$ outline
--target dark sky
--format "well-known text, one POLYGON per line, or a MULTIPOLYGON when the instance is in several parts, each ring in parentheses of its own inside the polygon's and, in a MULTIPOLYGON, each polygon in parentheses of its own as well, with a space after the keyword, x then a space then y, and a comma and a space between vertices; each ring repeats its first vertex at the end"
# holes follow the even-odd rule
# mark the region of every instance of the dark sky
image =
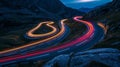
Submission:
POLYGON ((104 4, 112 1, 113 0, 61 0, 66 6, 71 7, 77 9, 82 7, 86 7, 91 8, 104 4))

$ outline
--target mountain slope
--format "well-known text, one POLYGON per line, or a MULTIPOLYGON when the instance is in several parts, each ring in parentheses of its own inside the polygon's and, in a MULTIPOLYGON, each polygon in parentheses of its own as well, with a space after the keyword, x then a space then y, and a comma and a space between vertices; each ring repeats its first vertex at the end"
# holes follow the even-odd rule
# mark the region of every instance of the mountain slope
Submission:
POLYGON ((54 21, 56 22, 56 26, 57 26, 57 22, 64 18, 70 18, 76 15, 81 15, 84 13, 79 11, 78 11, 71 8, 69 8, 62 4, 61 1, 57 0, 1 0, 0 3, 0 50, 7 48, 9 48, 15 46, 21 45, 26 43, 30 40, 27 41, 24 37, 25 33, 29 30, 31 29, 39 23, 39 22, 44 21, 51 20, 49 21, 54 21))
POLYGON ((56 66, 61 67, 119 67, 120 65, 120 58, 119 60, 120 54, 120 50, 119 52, 120 48, 120 0, 113 0, 113 1, 102 6, 100 6, 96 8, 88 13, 84 15, 84 19, 90 20, 98 22, 102 22, 109 27, 108 31, 104 40, 101 42, 97 44, 91 49, 93 50, 89 50, 81 52, 68 54, 57 56, 59 57, 56 57, 45 64, 44 67, 58 67, 56 66), (117 52, 116 50, 118 50, 118 54, 117 52), (63 62, 64 61, 66 62, 63 62))
POLYGON ((120 42, 120 34, 119 36, 120 32, 120 0, 113 0, 113 1, 109 3, 95 9, 90 12, 84 16, 86 20, 87 19, 91 19, 94 20, 98 22, 102 22, 109 27, 108 30, 106 37, 101 43, 97 44, 94 48, 98 47, 96 48, 109 47, 116 48, 120 49, 120 44, 119 46, 120 42))
POLYGON ((93 8, 89 8, 83 7, 78 9, 79 11, 87 13, 91 11, 93 8))
POLYGON ((98 7, 97 7, 85 15, 86 18, 97 20, 101 19, 108 18, 113 15, 118 13, 115 13, 120 11, 120 0, 113 0, 113 1, 102 6, 98 7))
POLYGON ((23 23, 32 22, 36 20, 38 21, 39 20, 47 19, 58 20, 62 18, 66 18, 75 16, 76 14, 78 15, 82 15, 83 13, 79 11, 75 10, 71 8, 69 8, 65 6, 58 0, 1 0, 0 3, 0 21, 4 21, 6 20, 10 22, 16 22, 23 23))

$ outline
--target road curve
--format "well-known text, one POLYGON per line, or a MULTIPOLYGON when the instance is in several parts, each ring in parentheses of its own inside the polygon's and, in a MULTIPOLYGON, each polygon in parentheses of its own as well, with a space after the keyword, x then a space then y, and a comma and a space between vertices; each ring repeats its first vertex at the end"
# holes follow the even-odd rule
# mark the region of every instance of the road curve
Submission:
POLYGON ((26 33, 27 36, 33 38, 38 38, 48 36, 53 34, 58 31, 57 30, 54 26, 51 25, 55 23, 54 22, 48 21, 46 22, 42 22, 37 25, 37 26, 26 33), (53 31, 49 32, 42 34, 34 34, 35 31, 40 28, 43 24, 45 24, 49 27, 53 29, 51 30, 53 31))
POLYGON ((106 26, 102 23, 100 22, 98 22, 98 25, 102 28, 104 28, 102 29, 106 32, 104 32, 106 35, 108 27, 109 26, 104 27, 106 26))
POLYGON ((60 32, 55 35, 51 37, 46 39, 40 40, 27 44, 24 45, 19 47, 13 48, 8 50, 0 51, 0 55, 5 54, 19 50, 20 50, 33 46, 46 42, 54 39, 62 35, 65 31, 65 26, 64 21, 68 20, 67 19, 63 19, 62 21, 61 19, 60 26, 61 24, 61 28, 60 32))
MULTIPOLYGON (((46 49, 45 49, 38 51, 27 53, 23 55, 20 55, 20 54, 8 57, 6 57, 0 58, 0 63, 4 63, 8 62, 15 61, 27 58, 34 57, 39 55, 43 55, 47 53, 50 53, 56 51, 62 50, 73 46, 86 40, 90 38, 92 34, 93 36, 94 32, 94 27, 92 23, 87 21, 81 20, 79 19, 83 17, 80 16, 78 16, 74 17, 74 19, 75 21, 84 23, 88 28, 87 34, 86 32, 83 36, 82 36, 70 42, 57 46, 46 49)), ((66 20, 62 20, 61 22, 63 29, 61 33, 60 33, 61 35, 64 31, 64 27, 65 29, 64 24, 63 22, 66 20)), ((35 44, 37 44, 36 42, 35 44)))

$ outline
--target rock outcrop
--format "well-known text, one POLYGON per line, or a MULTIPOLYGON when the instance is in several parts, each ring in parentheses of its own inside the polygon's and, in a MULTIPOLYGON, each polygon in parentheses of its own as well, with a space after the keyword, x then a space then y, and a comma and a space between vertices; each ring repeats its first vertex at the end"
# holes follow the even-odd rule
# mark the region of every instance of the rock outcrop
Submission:
POLYGON ((95 49, 87 51, 75 53, 76 54, 67 55, 63 55, 56 57, 52 60, 45 64, 46 65, 42 67, 119 67, 120 65, 120 57, 119 59, 120 55, 120 51, 116 49, 108 48, 103 48, 101 49, 95 49))

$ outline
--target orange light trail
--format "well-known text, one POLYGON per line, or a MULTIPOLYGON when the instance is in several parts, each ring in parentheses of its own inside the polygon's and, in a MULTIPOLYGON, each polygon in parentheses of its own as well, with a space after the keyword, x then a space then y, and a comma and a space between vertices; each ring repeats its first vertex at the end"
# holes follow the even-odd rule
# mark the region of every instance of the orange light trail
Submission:
POLYGON ((23 46, 18 47, 14 48, 8 50, 0 51, 0 54, 4 54, 7 53, 18 50, 25 48, 26 48, 37 45, 38 44, 43 43, 56 38, 63 34, 65 31, 65 26, 64 21, 68 20, 66 19, 62 19, 64 20, 61 20, 60 24, 61 22, 61 28, 60 32, 53 36, 49 38, 42 40, 36 41, 32 43, 23 45, 23 46))
POLYGON ((55 23, 53 22, 47 21, 49 22, 43 22, 37 25, 37 26, 26 33, 27 35, 28 36, 34 38, 43 37, 48 36, 55 33, 56 31, 57 33, 57 29, 53 26, 51 25, 55 23), (35 31, 43 25, 44 24, 45 24, 49 27, 52 28, 52 31, 47 33, 41 34, 33 34, 34 30, 35 31))
POLYGON ((103 30, 105 31, 105 35, 107 32, 107 27, 105 27, 105 25, 103 23, 99 22, 98 24, 102 29, 103 27, 103 30))
MULTIPOLYGON (((51 48, 45 49, 39 51, 37 50, 36 52, 28 53, 24 54, 26 55, 17 55, 9 57, 5 57, 0 59, 0 63, 10 62, 11 61, 21 59, 25 59, 25 58, 34 56, 41 55, 47 53, 49 53, 53 51, 56 51, 64 49, 68 47, 71 47, 79 43, 84 41, 85 40, 89 39, 90 37, 94 32, 94 28, 93 24, 87 21, 82 20, 78 20, 82 17, 78 16, 77 16, 73 18, 75 19, 73 20, 80 22, 81 22, 87 25, 88 27, 88 32, 82 36, 70 42, 57 46, 51 48)), ((63 21, 64 21, 66 20, 62 20, 62 22, 61 22, 64 28, 65 28, 64 25, 63 21)), ((63 31, 64 31, 64 30, 63 29, 63 31)))

